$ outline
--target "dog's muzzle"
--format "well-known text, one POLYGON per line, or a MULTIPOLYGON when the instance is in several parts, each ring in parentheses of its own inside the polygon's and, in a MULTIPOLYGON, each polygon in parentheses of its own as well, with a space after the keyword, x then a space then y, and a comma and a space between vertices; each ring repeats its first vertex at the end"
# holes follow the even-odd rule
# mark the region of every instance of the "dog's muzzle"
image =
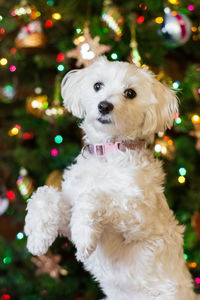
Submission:
POLYGON ((114 107, 113 104, 107 101, 103 101, 99 103, 98 108, 99 112, 103 115, 107 115, 108 114, 112 111, 114 107))

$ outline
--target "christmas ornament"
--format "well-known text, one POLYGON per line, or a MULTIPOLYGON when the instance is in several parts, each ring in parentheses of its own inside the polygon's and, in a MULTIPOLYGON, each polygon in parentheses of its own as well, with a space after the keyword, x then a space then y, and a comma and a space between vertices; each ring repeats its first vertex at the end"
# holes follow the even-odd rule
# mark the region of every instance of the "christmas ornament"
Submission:
POLYGON ((185 15, 178 12, 172 11, 171 12, 169 8, 165 8, 165 15, 162 23, 161 23, 159 32, 164 38, 166 43, 171 46, 176 47, 185 44, 189 39, 191 35, 191 23, 188 17, 185 15))
POLYGON ((129 61, 133 63, 137 66, 140 67, 141 65, 141 57, 138 50, 138 45, 136 39, 136 33, 135 29, 136 23, 136 17, 134 14, 133 17, 131 19, 130 29, 131 33, 131 37, 130 48, 131 48, 129 61))
POLYGON ((122 25, 124 21, 124 20, 119 10, 116 6, 113 6, 111 1, 110 0, 106 0, 105 2, 104 0, 104 6, 102 14, 102 19, 110 29, 111 29, 115 36, 115 40, 119 40, 122 35, 122 25))
POLYGON ((27 170, 23 168, 21 168, 20 171, 20 176, 18 178, 16 183, 19 190, 21 194, 25 200, 29 198, 33 192, 34 190, 34 183, 33 179, 29 176, 27 170))
POLYGON ((164 133, 159 133, 159 137, 155 140, 155 145, 154 147, 156 156, 164 155, 167 159, 172 160, 174 159, 175 152, 176 150, 173 140, 168 137, 169 136, 164 135, 164 133))
POLYGON ((48 106, 48 99, 47 95, 34 95, 36 96, 31 96, 27 98, 26 104, 26 108, 28 112, 38 118, 43 117, 48 106))
POLYGON ((198 211, 196 211, 193 216, 192 219, 192 226, 194 229, 199 240, 200 238, 200 212, 198 211))
POLYGON ((11 11, 11 15, 21 21, 21 20, 25 22, 28 21, 34 20, 38 18, 41 14, 36 8, 34 5, 29 5, 26 0, 22 0, 19 4, 15 5, 11 11))
POLYGON ((4 214, 4 213, 7 209, 9 205, 9 202, 7 198, 1 198, 0 196, 0 216, 4 214))
POLYGON ((110 50, 111 48, 110 46, 104 45, 100 45, 99 42, 100 38, 101 37, 97 36, 93 39, 92 39, 88 28, 85 28, 82 35, 78 36, 74 41, 74 43, 77 47, 73 50, 67 52, 65 56, 74 58, 78 59, 76 64, 79 68, 82 65, 86 66, 86 67, 90 65, 98 56, 110 50))
POLYGON ((27 25, 22 27, 21 28, 19 32, 15 41, 16 48, 21 49, 34 49, 41 48, 45 47, 46 43, 46 37, 42 32, 41 22, 38 20, 36 20, 31 22, 27 25))
POLYGON ((53 101, 51 105, 52 106, 48 106, 44 113, 43 118, 49 121, 49 122, 53 122, 59 117, 63 115, 65 110, 64 109, 63 104, 62 106, 60 98, 60 93, 61 79, 59 75, 57 75, 55 81, 55 85, 53 101))
POLYGON ((190 131, 190 135, 193 136, 197 138, 196 149, 199 150, 200 150, 200 117, 198 115, 194 115, 192 118, 192 122, 194 126, 194 130, 192 131, 190 131))
POLYGON ((53 278, 58 279, 60 274, 66 276, 68 273, 68 271, 60 266, 59 263, 61 260, 61 255, 54 255, 49 252, 45 255, 44 255, 37 257, 32 257, 31 261, 39 268, 36 271, 36 275, 39 275, 43 273, 46 273, 53 278))
POLYGON ((58 170, 55 170, 51 172, 48 176, 46 180, 46 185, 56 187, 54 188, 58 188, 58 190, 61 190, 62 176, 63 172, 62 172, 58 170))

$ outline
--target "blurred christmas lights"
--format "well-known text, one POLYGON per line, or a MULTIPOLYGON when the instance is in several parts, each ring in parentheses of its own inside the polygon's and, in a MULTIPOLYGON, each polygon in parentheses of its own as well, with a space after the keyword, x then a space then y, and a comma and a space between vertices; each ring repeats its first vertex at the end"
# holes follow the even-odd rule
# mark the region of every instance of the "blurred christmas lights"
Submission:
POLYGON ((142 24, 144 21, 144 17, 143 16, 139 16, 137 19, 137 23, 140 24, 142 24))
POLYGON ((178 182, 181 184, 185 183, 185 179, 186 180, 184 176, 179 176, 178 178, 178 182))
POLYGON ((24 234, 21 232, 19 232, 16 236, 16 237, 18 240, 22 240, 24 238, 24 234))
POLYGON ((174 5, 178 5, 179 3, 179 1, 177 0, 168 0, 168 2, 174 5))
POLYGON ((189 11, 193 11, 195 9, 194 5, 188 5, 188 7, 187 7, 189 11))
POLYGON ((51 155, 55 157, 56 156, 58 155, 58 150, 54 148, 54 149, 51 150, 51 155))
POLYGON ((48 6, 53 6, 55 4, 54 0, 49 0, 46 2, 48 6))
POLYGON ((187 171, 184 167, 180 167, 182 168, 179 168, 179 173, 181 176, 185 176, 187 172, 187 171))
POLYGON ((117 60, 118 59, 118 55, 115 53, 113 53, 112 52, 111 57, 113 60, 117 60))
POLYGON ((10 67, 10 71, 13 72, 17 71, 16 70, 16 66, 15 65, 11 65, 10 67))
POLYGON ((56 61, 59 62, 63 61, 65 57, 63 53, 61 53, 57 55, 56 61))
POLYGON ((180 84, 180 82, 179 81, 174 81, 176 82, 173 82, 172 86, 174 90, 175 88, 175 90, 179 88, 180 84))
POLYGON ((200 123, 200 119, 199 115, 196 114, 192 116, 192 120, 191 118, 193 124, 200 123))
POLYGON ((61 135, 57 135, 57 137, 56 135, 54 139, 55 143, 59 144, 63 142, 63 137, 61 135))
POLYGON ((56 20, 60 20, 62 17, 63 16, 59 13, 53 13, 52 16, 53 19, 56 20))
POLYGON ((9 61, 5 58, 1 58, 0 60, 0 64, 3 66, 7 64, 8 62, 9 61))
POLYGON ((157 17, 156 19, 155 17, 155 21, 157 24, 161 24, 163 22, 163 18, 161 17, 157 17))
POLYGON ((1 297, 2 300, 10 300, 11 298, 12 297, 8 294, 3 294, 1 297))
POLYGON ((45 27, 48 28, 52 27, 53 26, 53 22, 51 20, 47 20, 45 23, 45 27))
POLYGON ((3 19, 2 15, 1 14, 0 17, 0 23, 3 19))
POLYGON ((15 200, 15 194, 12 190, 8 190, 10 191, 7 191, 7 196, 8 200, 12 201, 11 202, 15 200))
POLYGON ((65 69, 64 65, 60 64, 57 66, 57 70, 61 72, 65 70, 65 69))

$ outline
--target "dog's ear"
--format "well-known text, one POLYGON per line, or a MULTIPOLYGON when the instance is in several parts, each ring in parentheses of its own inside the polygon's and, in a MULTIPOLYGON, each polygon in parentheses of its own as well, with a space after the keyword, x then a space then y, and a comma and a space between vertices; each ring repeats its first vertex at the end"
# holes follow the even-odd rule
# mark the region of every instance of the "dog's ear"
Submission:
POLYGON ((83 106, 81 103, 81 83, 84 77, 84 69, 79 69, 81 70, 73 70, 67 73, 64 77, 62 81, 61 88, 61 93, 62 97, 64 100, 64 105, 67 109, 70 112, 75 116, 79 118, 83 118, 84 116, 84 111, 83 106))
POLYGON ((178 99, 175 92, 168 87, 163 84, 156 79, 154 77, 153 84, 153 94, 157 101, 156 106, 156 113, 157 123, 156 132, 163 131, 164 131, 168 128, 170 129, 173 125, 174 117, 176 116, 174 115, 178 113, 178 99))

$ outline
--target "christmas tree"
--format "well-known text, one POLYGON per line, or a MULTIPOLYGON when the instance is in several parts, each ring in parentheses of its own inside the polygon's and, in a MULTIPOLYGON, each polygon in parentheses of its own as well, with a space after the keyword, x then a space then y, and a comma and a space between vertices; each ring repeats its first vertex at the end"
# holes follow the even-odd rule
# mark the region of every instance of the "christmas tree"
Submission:
POLYGON ((179 0, 158 1, 126 0, 90 0, 86 1, 76 0, 33 0, 11 1, 0 0, 0 137, 0 296, 2 300, 55 299, 99 299, 103 297, 97 284, 75 259, 75 248, 66 238, 58 238, 46 255, 34 258, 26 249, 26 238, 23 231, 26 202, 36 188, 45 184, 60 187, 63 169, 71 164, 82 148, 81 140, 82 134, 78 127, 79 122, 63 108, 60 93, 60 84, 64 74, 72 69, 86 67, 100 55, 105 53, 108 59, 128 61, 140 67, 149 69, 156 73, 158 80, 167 84, 176 91, 180 101, 180 114, 175 116, 173 129, 165 133, 159 133, 155 140, 155 156, 163 160, 166 173, 165 193, 169 203, 180 223, 186 225, 184 250, 186 262, 193 276, 196 292, 200 292, 200 175, 199 170, 200 156, 200 3, 196 0, 187 1, 179 0))

